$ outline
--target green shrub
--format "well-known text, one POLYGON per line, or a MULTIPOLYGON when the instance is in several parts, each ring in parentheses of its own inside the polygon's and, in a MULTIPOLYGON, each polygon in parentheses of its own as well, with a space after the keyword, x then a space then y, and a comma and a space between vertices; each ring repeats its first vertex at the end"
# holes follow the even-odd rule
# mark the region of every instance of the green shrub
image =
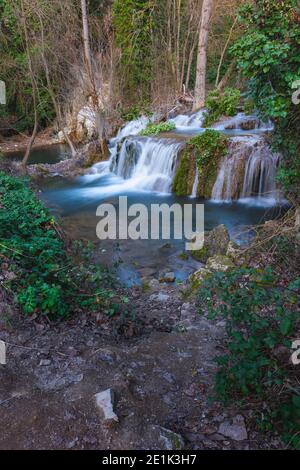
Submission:
POLYGON ((157 135, 164 132, 168 132, 175 129, 176 127, 174 123, 164 122, 160 122, 162 123, 154 124, 148 124, 147 128, 141 131, 140 135, 144 136, 148 136, 157 135))
POLYGON ((262 418, 259 423, 263 429, 278 428, 286 442, 300 449, 300 388, 297 380, 295 366, 289 365, 289 357, 292 353, 291 344, 297 337, 299 322, 300 278, 295 279, 288 285, 283 285, 271 270, 240 269, 228 274, 218 273, 201 284, 199 295, 202 313, 207 306, 210 319, 219 315, 226 319, 228 337, 227 354, 217 358, 219 370, 216 376, 215 391, 217 398, 225 403, 241 400, 256 402, 257 411, 262 418), (282 348, 287 348, 284 359, 277 352, 282 348))
POLYGON ((225 88, 224 92, 217 90, 212 91, 208 94, 205 105, 207 110, 205 116, 204 123, 204 127, 208 127, 219 119, 223 116, 233 116, 236 114, 238 105, 239 105, 241 97, 240 91, 236 89, 229 88, 225 88))
POLYGON ((13 280, 5 281, 4 286, 15 295, 15 300, 25 314, 34 314, 47 315, 52 318, 61 318, 84 308, 95 310, 102 308, 105 312, 109 307, 109 300, 114 294, 105 288, 106 283, 111 282, 106 272, 100 268, 88 264, 87 260, 83 259, 83 255, 75 250, 78 243, 67 250, 64 242, 61 238, 54 219, 28 186, 26 180, 9 176, 0 171, 0 255, 2 263, 6 263, 9 271, 14 273, 13 280), (79 265, 73 261, 75 253, 79 261, 79 265))

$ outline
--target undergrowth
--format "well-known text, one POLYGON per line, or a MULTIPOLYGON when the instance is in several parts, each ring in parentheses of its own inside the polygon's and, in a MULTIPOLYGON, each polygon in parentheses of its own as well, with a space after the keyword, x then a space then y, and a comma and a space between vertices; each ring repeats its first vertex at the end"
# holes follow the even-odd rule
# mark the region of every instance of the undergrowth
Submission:
POLYGON ((299 336, 300 276, 291 276, 289 281, 282 282, 282 277, 269 268, 262 269, 239 268, 228 274, 218 273, 204 281, 199 292, 199 297, 202 313, 207 308, 210 319, 219 316, 226 319, 228 338, 227 353, 217 358, 219 366, 215 382, 215 398, 226 404, 239 401, 246 405, 252 403, 252 409, 255 413, 259 428, 264 431, 275 430, 279 431, 284 441, 292 447, 300 449, 300 400, 299 367, 291 364, 292 344, 299 336))
POLYGON ((206 109, 203 126, 208 127, 218 120, 223 116, 233 116, 236 114, 238 105, 239 105, 241 98, 241 94, 239 90, 230 88, 225 88, 223 92, 216 90, 209 92, 205 104, 206 109))
POLYGON ((61 232, 54 219, 29 187, 26 179, 13 177, 0 172, 0 259, 2 275, 2 287, 8 291, 25 315, 43 315, 53 319, 64 318, 81 310, 94 311, 102 311, 109 315, 114 314, 119 307, 113 300, 115 295, 112 289, 107 287, 113 285, 113 279, 106 270, 89 263, 88 248, 80 242, 66 244, 61 232))

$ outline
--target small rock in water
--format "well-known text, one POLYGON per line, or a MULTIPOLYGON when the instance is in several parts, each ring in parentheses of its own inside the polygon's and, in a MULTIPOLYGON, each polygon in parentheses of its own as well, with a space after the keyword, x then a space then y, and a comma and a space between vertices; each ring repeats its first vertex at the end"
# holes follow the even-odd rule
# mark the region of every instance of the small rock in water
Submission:
POLYGON ((174 272, 169 272, 164 274, 160 277, 159 282, 164 283, 171 283, 175 282, 176 278, 174 272))
POLYGON ((104 417, 104 421, 108 423, 111 422, 119 422, 118 416, 114 413, 113 407, 114 395, 112 389, 107 390, 99 393, 95 395, 96 403, 97 406, 99 410, 103 413, 104 417))
POLYGON ((247 429, 246 431, 245 423, 244 419, 242 415, 237 415, 237 416, 233 418, 231 422, 229 421, 225 421, 220 425, 219 430, 218 432, 224 436, 236 441, 240 441, 247 440, 248 438, 247 429))

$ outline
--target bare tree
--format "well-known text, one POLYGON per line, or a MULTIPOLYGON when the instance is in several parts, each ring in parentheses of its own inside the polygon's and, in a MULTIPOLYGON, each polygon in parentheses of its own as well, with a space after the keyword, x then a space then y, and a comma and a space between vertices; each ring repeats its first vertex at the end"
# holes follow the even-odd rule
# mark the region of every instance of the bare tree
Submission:
POLYGON ((31 151, 35 141, 38 129, 38 113, 37 108, 38 96, 38 92, 37 85, 35 77, 30 49, 28 32, 27 23, 25 12, 24 2, 25 1, 21 0, 21 22, 23 30, 24 36, 26 53, 28 68, 29 75, 31 83, 32 91, 32 95, 34 114, 34 125, 33 130, 31 136, 27 145, 26 151, 21 164, 24 173, 26 173, 26 168, 31 151))
POLYGON ((194 110, 204 107, 205 103, 206 91, 206 80, 207 58, 207 53, 208 39, 211 20, 213 7, 213 0, 203 0, 201 22, 199 34, 199 38, 198 53, 197 61, 196 78, 195 95, 194 110))
POLYGON ((100 142, 101 150, 104 155, 106 153, 105 136, 105 121, 103 111, 100 106, 99 101, 99 93, 97 89, 96 83, 93 71, 92 62, 91 50, 90 43, 89 30, 87 8, 86 0, 81 0, 82 21, 83 29, 83 34, 84 52, 85 62, 91 88, 91 103, 93 107, 95 112, 96 126, 100 142))

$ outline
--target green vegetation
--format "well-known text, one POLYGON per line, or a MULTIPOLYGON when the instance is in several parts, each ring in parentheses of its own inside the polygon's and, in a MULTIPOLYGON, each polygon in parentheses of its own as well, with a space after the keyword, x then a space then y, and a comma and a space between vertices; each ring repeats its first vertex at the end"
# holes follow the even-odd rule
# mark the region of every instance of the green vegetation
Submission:
POLYGON ((295 0, 280 1, 276 0, 261 0, 263 1, 246 4, 240 10, 240 22, 245 31, 233 47, 232 51, 238 61, 238 66, 244 77, 248 79, 248 93, 263 118, 274 120, 276 127, 276 135, 273 143, 284 155, 279 178, 285 189, 295 198, 299 197, 300 179, 300 142, 299 138, 300 118, 300 106, 292 103, 292 95, 295 91, 293 84, 300 79, 300 68, 299 53, 300 35, 299 20, 300 16, 299 7, 299 2, 295 0))
POLYGON ((162 123, 154 124, 149 123, 146 129, 141 131, 140 135, 144 136, 148 136, 157 135, 164 132, 168 132, 174 130, 176 126, 172 123, 166 122, 160 122, 162 123))
POLYGON ((143 97, 149 96, 150 90, 152 71, 152 60, 151 41, 152 21, 152 0, 116 0, 113 5, 113 23, 116 34, 116 43, 120 48, 122 53, 121 60, 121 66, 123 70, 123 74, 127 77, 126 82, 129 91, 136 94, 137 90, 141 92, 143 97))
POLYGON ((13 294, 16 302, 25 314, 47 315, 51 318, 62 318, 75 313, 84 309, 88 311, 103 310, 108 316, 116 312, 116 306, 111 303, 111 298, 115 296, 112 291, 108 290, 105 286, 113 281, 103 269, 93 265, 89 265, 87 260, 83 260, 84 246, 79 243, 67 249, 55 221, 27 184, 26 180, 8 176, 1 172, 0 177, 0 254, 2 266, 7 266, 8 275, 2 285, 9 292, 13 294), (75 256, 79 258, 75 263, 75 256))
POLYGON ((239 105, 241 97, 240 91, 236 89, 229 88, 225 88, 223 92, 216 90, 209 92, 205 104, 207 111, 205 115, 204 123, 204 127, 208 127, 219 119, 223 116, 233 116, 236 114, 238 105, 239 105))
POLYGON ((190 152, 187 148, 181 157, 180 162, 173 183, 173 190, 177 196, 185 196, 191 194, 192 178, 189 178, 189 176, 191 169, 194 176, 195 172, 194 166, 191 162, 192 160, 190 152))
POLYGON ((220 159, 226 154, 228 146, 228 139, 222 134, 217 131, 208 129, 203 133, 190 139, 182 156, 174 179, 173 190, 178 196, 190 195, 195 177, 195 168, 197 163, 199 175, 199 179, 198 196, 205 198, 210 198, 213 186, 216 180, 217 173, 219 166, 220 159))
POLYGON ((288 363, 292 353, 291 346, 297 335, 297 327, 299 327, 299 315, 300 277, 295 279, 287 285, 283 285, 278 277, 270 270, 240 269, 228 274, 218 273, 203 282, 199 294, 201 305, 207 307, 211 319, 220 316, 226 319, 228 337, 227 354, 216 359, 220 367, 216 377, 215 392, 217 398, 226 404, 240 400, 240 404, 254 402, 258 423, 262 430, 279 429, 285 441, 296 448, 300 448, 300 392, 295 367, 288 363))

